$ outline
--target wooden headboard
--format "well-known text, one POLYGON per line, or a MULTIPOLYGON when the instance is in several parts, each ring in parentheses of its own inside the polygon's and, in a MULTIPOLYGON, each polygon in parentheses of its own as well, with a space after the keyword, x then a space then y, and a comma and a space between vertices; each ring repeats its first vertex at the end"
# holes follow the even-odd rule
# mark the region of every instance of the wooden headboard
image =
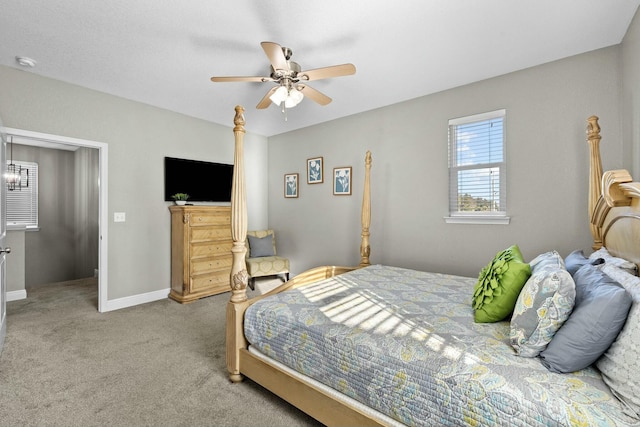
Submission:
POLYGON ((587 121, 587 140, 590 147, 589 211, 590 225, 594 241, 593 249, 598 249, 604 246, 611 254, 631 261, 640 266, 640 182, 634 182, 628 171, 623 169, 602 172, 599 144, 601 137, 597 116, 591 116, 587 121))

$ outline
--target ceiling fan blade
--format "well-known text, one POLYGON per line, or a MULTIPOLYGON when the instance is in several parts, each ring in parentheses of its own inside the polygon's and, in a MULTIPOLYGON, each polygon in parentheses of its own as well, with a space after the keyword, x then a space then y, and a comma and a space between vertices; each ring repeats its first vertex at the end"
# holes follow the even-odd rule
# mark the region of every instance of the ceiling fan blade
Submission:
POLYGON ((309 86, 305 85, 300 85, 297 89, 299 90, 306 96, 317 103, 321 105, 325 105, 329 104, 332 100, 331 98, 314 89, 309 86))
POLYGON ((217 77, 213 76, 215 77, 211 77, 211 81, 216 82, 261 82, 272 81, 273 79, 269 77, 247 76, 248 77, 240 76, 217 77))
POLYGON ((272 103, 269 97, 280 87, 278 86, 274 86, 273 88, 269 90, 259 103, 257 104, 256 108, 259 109, 264 109, 268 107, 272 103))
POLYGON ((274 70, 289 70, 289 65, 281 47, 278 43, 270 42, 263 41, 261 45, 271 64, 274 70))
POLYGON ((301 80, 310 81, 343 76, 355 74, 356 70, 355 66, 349 63, 345 64, 332 66, 309 70, 300 72, 298 76, 301 80))

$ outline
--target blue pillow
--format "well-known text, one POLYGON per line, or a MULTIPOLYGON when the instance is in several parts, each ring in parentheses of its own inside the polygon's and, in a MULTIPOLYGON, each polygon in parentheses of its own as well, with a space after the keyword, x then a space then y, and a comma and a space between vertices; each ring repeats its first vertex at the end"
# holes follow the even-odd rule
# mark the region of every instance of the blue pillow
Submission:
POLYGON ((261 238, 253 236, 248 235, 250 250, 250 258, 274 256, 273 243, 273 236, 274 235, 270 234, 266 236, 261 238))
POLYGON ((582 250, 575 250, 568 255, 564 260, 567 271, 573 276, 579 268, 586 264, 597 265, 601 264, 605 262, 603 258, 590 259, 585 256, 582 250))
POLYGON ((545 350, 540 353, 543 365, 553 372, 563 373, 576 371, 587 367, 596 361, 609 347, 614 341, 624 325, 632 303, 632 298, 620 284, 592 265, 586 264, 575 272, 574 278, 576 285, 576 300, 573 312, 567 320, 557 332, 545 350))

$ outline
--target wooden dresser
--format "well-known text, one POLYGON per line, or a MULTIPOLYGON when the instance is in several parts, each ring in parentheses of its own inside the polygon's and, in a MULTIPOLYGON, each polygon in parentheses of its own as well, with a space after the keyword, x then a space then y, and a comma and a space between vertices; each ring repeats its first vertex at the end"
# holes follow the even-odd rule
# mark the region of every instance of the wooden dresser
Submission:
POLYGON ((171 216, 171 289, 169 297, 181 303, 191 302, 199 298, 230 291, 230 275, 232 263, 231 249, 232 241, 230 224, 231 218, 231 210, 229 206, 170 206, 171 216))

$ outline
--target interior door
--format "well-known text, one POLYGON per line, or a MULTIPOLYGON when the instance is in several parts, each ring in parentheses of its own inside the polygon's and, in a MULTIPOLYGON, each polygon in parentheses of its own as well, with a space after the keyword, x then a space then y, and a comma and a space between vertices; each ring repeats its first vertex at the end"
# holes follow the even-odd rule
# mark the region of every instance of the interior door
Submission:
POLYGON ((0 149, 0 352, 1 354, 6 334, 6 270, 6 254, 11 250, 5 247, 6 233, 6 184, 5 180, 6 166, 6 135, 0 119, 0 136, 1 140, 0 149))

